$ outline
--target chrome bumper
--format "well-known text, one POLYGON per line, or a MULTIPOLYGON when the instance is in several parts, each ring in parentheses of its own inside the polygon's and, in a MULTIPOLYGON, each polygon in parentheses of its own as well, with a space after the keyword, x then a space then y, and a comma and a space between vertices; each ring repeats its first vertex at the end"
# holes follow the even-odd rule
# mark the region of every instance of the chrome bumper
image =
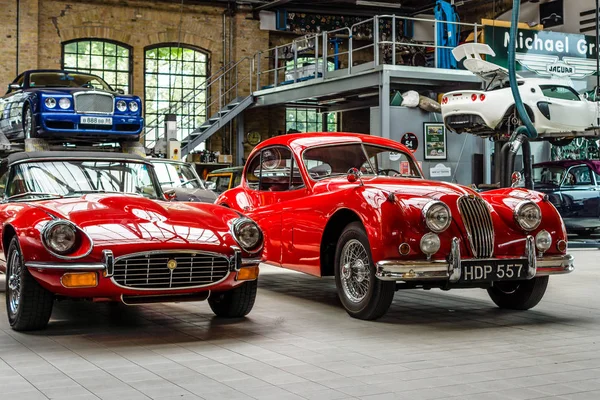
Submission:
MULTIPOLYGON (((376 263, 376 277, 381 280, 390 281, 412 281, 435 280, 447 280, 453 283, 458 282, 461 277, 461 261, 460 254, 459 238, 453 238, 451 253, 448 260, 419 261, 411 260, 404 261, 400 260, 386 260, 376 263)), ((555 256, 537 257, 534 238, 528 235, 526 242, 526 251, 524 257, 528 262, 527 279, 535 277, 571 273, 574 269, 574 257, 569 254, 555 256)), ((494 257, 487 260, 499 260, 494 257)), ((487 259, 477 259, 483 262, 487 259)))
MULTIPOLYGON (((81 271, 105 271, 104 276, 107 277, 112 277, 114 274, 114 256, 111 250, 103 250, 102 262, 98 262, 82 263, 65 261, 64 263, 50 262, 39 262, 33 261, 24 263, 26 267, 41 270, 81 271)), ((262 261, 261 257, 253 258, 243 258, 240 251, 234 248, 234 255, 230 257, 230 271, 239 271, 240 268, 258 266, 262 261)))

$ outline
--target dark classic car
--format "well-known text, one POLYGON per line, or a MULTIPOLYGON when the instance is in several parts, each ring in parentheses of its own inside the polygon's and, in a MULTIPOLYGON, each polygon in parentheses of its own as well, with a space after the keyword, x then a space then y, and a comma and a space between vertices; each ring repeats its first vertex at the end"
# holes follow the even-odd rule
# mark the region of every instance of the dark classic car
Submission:
POLYGON ((207 300, 215 315, 227 317, 240 317, 248 313, 253 307, 257 286, 256 280, 263 247, 263 234, 254 222, 232 210, 211 204, 166 201, 151 164, 144 158, 130 154, 79 152, 23 152, 10 155, 0 163, 0 185, 1 189, 0 216, 1 238, 0 271, 7 275, 6 303, 9 322, 14 330, 31 330, 45 327, 50 318, 55 298, 72 298, 132 304, 207 300))
POLYGON ((194 201, 212 203, 216 200, 217 196, 214 192, 206 188, 198 176, 193 165, 180 161, 165 159, 153 158, 151 160, 163 191, 173 197, 173 200, 180 201, 194 201))
POLYGON ((535 191, 546 193, 563 218, 568 232, 583 235, 590 234, 600 228, 600 160, 563 160, 535 164, 533 168, 535 191))
POLYGON ((226 191, 239 185, 240 184, 243 170, 243 167, 231 167, 229 168, 224 168, 215 170, 209 173, 206 178, 207 182, 207 187, 209 188, 218 194, 220 194, 226 191))
POLYGON ((113 90, 106 82, 96 75, 60 70, 31 70, 21 74, 9 86, 8 92, 0 100, 0 131, 10 140, 14 141, 32 138, 42 138, 49 140, 69 138, 69 141, 129 141, 138 140, 144 125, 141 113, 141 102, 139 97, 113 90))

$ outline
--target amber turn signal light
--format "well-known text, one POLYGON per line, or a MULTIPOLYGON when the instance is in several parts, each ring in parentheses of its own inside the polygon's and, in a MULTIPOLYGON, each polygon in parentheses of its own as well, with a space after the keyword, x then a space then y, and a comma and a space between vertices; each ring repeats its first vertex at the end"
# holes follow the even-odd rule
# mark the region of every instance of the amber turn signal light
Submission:
POLYGON ((83 288, 96 287, 98 283, 97 274, 96 272, 84 272, 82 273, 65 273, 61 278, 61 282, 64 287, 69 288, 83 288))
POLYGON ((257 279, 259 271, 259 267, 257 266, 253 266, 255 267, 243 267, 238 271, 237 275, 237 279, 238 281, 249 280, 253 280, 257 279))

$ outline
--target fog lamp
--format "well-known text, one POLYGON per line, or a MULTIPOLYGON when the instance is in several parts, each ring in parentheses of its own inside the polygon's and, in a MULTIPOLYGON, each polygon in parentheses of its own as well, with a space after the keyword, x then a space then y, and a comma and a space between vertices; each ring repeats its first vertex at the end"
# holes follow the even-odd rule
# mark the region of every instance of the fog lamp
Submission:
POLYGON ((61 278, 61 283, 64 287, 69 288, 85 288, 96 287, 98 283, 97 274, 96 272, 80 272, 78 273, 65 273, 61 278))
POLYGON ((426 233, 421 239, 420 244, 420 248, 423 253, 429 258, 434 254, 440 249, 440 241, 439 236, 433 233, 426 233))
POLYGON ((253 280, 257 279, 259 271, 259 267, 258 266, 254 266, 252 267, 242 267, 237 273, 237 279, 238 281, 249 280, 253 280))
POLYGON ((550 233, 545 230, 542 230, 536 235, 535 240, 536 246, 538 250, 542 253, 546 252, 550 247, 552 242, 552 238, 550 234, 550 233))

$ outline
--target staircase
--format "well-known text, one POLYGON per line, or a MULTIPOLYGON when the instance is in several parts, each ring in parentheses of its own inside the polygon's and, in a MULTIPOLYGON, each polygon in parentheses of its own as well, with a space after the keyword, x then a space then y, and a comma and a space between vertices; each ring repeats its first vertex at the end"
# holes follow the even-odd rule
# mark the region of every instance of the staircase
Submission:
POLYGON ((178 131, 190 132, 183 139, 181 145, 181 155, 185 156, 239 115, 254 103, 252 92, 253 57, 246 57, 236 62, 228 64, 209 77, 199 86, 187 95, 179 102, 170 107, 167 114, 185 115, 195 114, 189 111, 197 104, 197 98, 205 97, 205 115, 210 117, 203 121, 190 117, 178 119, 177 126, 178 131))

